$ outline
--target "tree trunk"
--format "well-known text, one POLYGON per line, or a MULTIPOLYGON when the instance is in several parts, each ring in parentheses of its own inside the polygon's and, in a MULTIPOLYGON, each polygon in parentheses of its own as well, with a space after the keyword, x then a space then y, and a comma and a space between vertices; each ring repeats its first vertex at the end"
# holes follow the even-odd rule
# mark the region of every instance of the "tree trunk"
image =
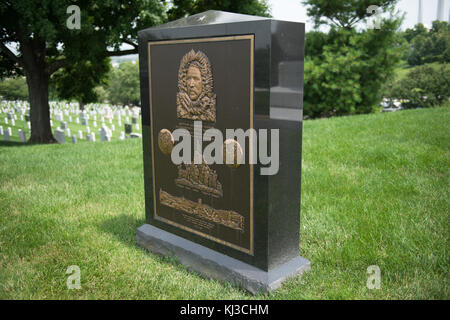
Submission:
POLYGON ((27 72, 27 82, 29 91, 31 126, 31 134, 29 142, 34 143, 55 143, 56 141, 53 136, 50 124, 50 116, 48 98, 49 77, 43 68, 37 68, 31 72, 27 72))
POLYGON ((79 107, 81 111, 84 111, 84 108, 85 104, 83 102, 79 101, 79 107))

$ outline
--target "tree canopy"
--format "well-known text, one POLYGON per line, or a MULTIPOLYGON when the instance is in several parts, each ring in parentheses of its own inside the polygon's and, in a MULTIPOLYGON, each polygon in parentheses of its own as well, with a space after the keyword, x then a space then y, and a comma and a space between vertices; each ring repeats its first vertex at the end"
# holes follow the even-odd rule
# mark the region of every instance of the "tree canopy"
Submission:
POLYGON ((420 65, 433 62, 446 63, 450 61, 450 25, 448 22, 435 20, 432 24, 432 28, 428 30, 421 24, 417 24, 414 28, 405 30, 404 35, 405 40, 409 43, 409 49, 407 59, 408 64, 412 66, 416 65, 420 65))
POLYGON ((132 105, 136 106, 140 104, 140 96, 139 73, 139 67, 137 63, 128 62, 124 62, 119 65, 119 67, 112 70, 109 77, 109 83, 107 89, 107 96, 110 103, 117 104, 128 105, 132 105))
POLYGON ((47 143, 54 142, 49 121, 48 90, 50 76, 59 69, 63 67, 74 72, 76 65, 81 66, 88 61, 98 61, 100 57, 106 58, 110 56, 123 55, 137 53, 137 31, 150 26, 162 23, 166 20, 165 7, 161 1, 155 0, 113 0, 103 1, 81 0, 75 3, 80 9, 80 29, 68 28, 67 20, 70 16, 67 9, 74 3, 68 0, 12 0, 0 3, 0 75, 11 74, 12 70, 26 76, 29 90, 31 111, 31 132, 30 141, 47 143), (130 49, 121 49, 124 43, 130 45, 130 49))
POLYGON ((20 76, 18 77, 10 78, 6 78, 0 82, 0 95, 2 99, 9 100, 24 100, 28 99, 28 90, 25 78, 20 76))
MULTIPOLYGON (((318 31, 311 31, 306 34, 305 65, 304 114, 309 117, 326 117, 334 115, 341 115, 365 113, 372 112, 382 99, 382 85, 393 73, 394 67, 401 57, 402 49, 397 31, 401 22, 401 18, 393 16, 380 21, 380 29, 367 29, 357 30, 354 24, 370 15, 366 13, 367 1, 360 0, 330 1, 308 0, 308 13, 312 15, 316 23, 326 23, 330 25, 330 31, 326 33, 318 31)), ((373 1, 381 6, 395 3, 395 1, 373 1)))
POLYGON ((370 6, 377 6, 380 13, 385 12, 393 8, 398 1, 399 0, 304 0, 303 3, 308 6, 307 10, 308 16, 312 17, 315 25, 318 26, 322 24, 333 25, 337 27, 348 28, 354 27, 358 22, 367 18, 373 14, 373 11, 368 10, 370 6))
POLYGON ((241 13, 253 15, 270 17, 270 9, 266 0, 241 0, 237 1, 231 0, 173 0, 172 3, 173 4, 172 8, 168 10, 168 16, 169 20, 173 20, 185 17, 186 16, 191 15, 209 10, 219 10, 236 13, 241 13))
POLYGON ((55 86, 57 95, 60 99, 71 100, 75 100, 79 102, 81 109, 83 109, 83 106, 88 103, 97 102, 99 98, 97 91, 94 90, 98 85, 107 84, 107 76, 111 66, 109 58, 99 58, 96 62, 88 61, 82 61, 71 64, 57 71, 53 76, 51 80, 55 86))

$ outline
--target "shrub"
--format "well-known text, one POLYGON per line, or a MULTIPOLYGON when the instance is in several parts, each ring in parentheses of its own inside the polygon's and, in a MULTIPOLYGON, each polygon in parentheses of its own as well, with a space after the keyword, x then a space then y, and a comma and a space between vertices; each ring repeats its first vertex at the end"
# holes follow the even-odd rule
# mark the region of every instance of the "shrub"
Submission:
POLYGON ((8 100, 28 100, 28 89, 25 77, 17 77, 15 78, 7 78, 0 82, 0 95, 3 99, 8 100))
POLYGON ((306 34, 306 43, 304 97, 304 115, 308 117, 327 117, 335 115, 341 115, 358 114, 374 112, 382 97, 382 84, 386 82, 393 73, 396 63, 400 60, 402 48, 399 42, 400 38, 396 33, 399 23, 397 20, 384 21, 383 27, 379 30, 358 31, 354 29, 333 28, 326 34, 315 31, 306 34))
POLYGON ((401 104, 406 108, 429 107, 438 106, 449 99, 450 95, 450 66, 444 64, 440 70, 429 65, 425 65, 419 66, 410 71, 406 77, 401 80, 394 83, 388 91, 388 97, 391 99, 396 99, 407 100, 401 104))

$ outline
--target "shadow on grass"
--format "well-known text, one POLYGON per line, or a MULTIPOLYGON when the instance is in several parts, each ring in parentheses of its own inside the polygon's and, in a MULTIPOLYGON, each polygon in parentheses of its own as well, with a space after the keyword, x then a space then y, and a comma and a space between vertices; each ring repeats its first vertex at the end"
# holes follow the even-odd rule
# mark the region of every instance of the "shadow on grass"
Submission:
MULTIPOLYGON (((163 256, 149 252, 149 251, 137 245, 136 236, 136 230, 145 223, 145 219, 136 219, 135 217, 124 214, 105 221, 98 227, 101 231, 113 235, 116 239, 120 241, 129 247, 135 249, 139 249, 144 251, 155 256, 162 262, 168 263, 175 266, 179 266, 180 265, 173 256, 163 256)), ((180 269, 184 269, 182 265, 180 269)))
POLYGON ((99 225, 99 229, 103 232, 109 233, 122 242, 130 247, 137 248, 136 239, 136 229, 145 223, 145 219, 138 219, 133 216, 125 214, 120 215, 105 221, 99 225))
POLYGON ((0 147, 20 147, 31 146, 35 145, 35 144, 19 142, 15 141, 0 141, 0 147))
POLYGON ((31 142, 28 140, 27 142, 11 141, 6 141, 2 140, 4 141, 0 141, 0 147, 4 146, 9 147, 17 147, 15 146, 24 147, 31 146, 42 145, 61 144, 57 142, 56 141, 48 143, 45 143, 31 142))
MULTIPOLYGON (((212 279, 208 278, 180 263, 174 255, 160 255, 149 251, 137 245, 136 236, 136 232, 137 228, 145 224, 145 219, 138 219, 132 216, 122 214, 122 215, 109 219, 99 225, 99 229, 114 236, 115 238, 131 248, 145 251, 147 254, 151 255, 159 262, 175 268, 181 272, 187 272, 195 275, 203 279, 210 280, 212 279)), ((250 294, 244 289, 237 286, 233 287, 240 290, 244 293, 250 294)), ((224 286, 223 282, 221 282, 224 286)))

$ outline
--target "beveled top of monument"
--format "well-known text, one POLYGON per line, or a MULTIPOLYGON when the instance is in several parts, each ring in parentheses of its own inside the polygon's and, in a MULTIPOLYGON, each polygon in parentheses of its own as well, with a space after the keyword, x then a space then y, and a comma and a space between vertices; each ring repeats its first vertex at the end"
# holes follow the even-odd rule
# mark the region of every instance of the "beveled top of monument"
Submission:
POLYGON ((210 10, 204 12, 176 20, 160 25, 149 28, 141 31, 171 28, 186 27, 203 25, 220 24, 242 22, 251 21, 266 20, 270 20, 270 18, 250 15, 225 12, 225 11, 210 10))

